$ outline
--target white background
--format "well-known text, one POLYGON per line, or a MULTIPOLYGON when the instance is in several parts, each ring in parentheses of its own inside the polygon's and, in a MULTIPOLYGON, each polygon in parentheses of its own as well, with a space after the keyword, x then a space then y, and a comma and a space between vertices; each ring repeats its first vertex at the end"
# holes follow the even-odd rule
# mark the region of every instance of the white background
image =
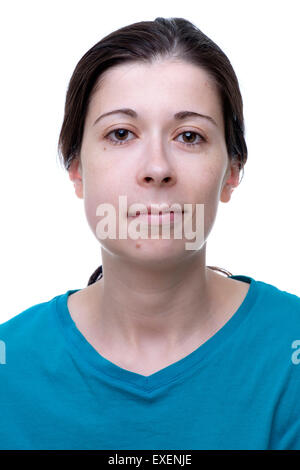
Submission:
POLYGON ((298 1, 191 0, 187 3, 181 0, 108 2, 87 0, 83 1, 65 0, 46 2, 28 0, 2 2, 0 15, 1 79, 1 285, 0 323, 14 316, 34 304, 46 301, 70 289, 85 288, 90 275, 101 263, 100 245, 88 226, 82 201, 75 196, 73 184, 58 162, 57 143, 62 122, 66 90, 75 66, 86 51, 107 34, 125 25, 144 20, 153 20, 158 16, 187 18, 220 46, 229 58, 238 77, 243 98, 247 145, 249 153, 242 182, 228 204, 220 203, 216 220, 207 243, 207 264, 222 267, 236 274, 248 275, 300 296, 299 266, 300 262, 299 239, 300 120, 299 63, 300 42, 298 1))

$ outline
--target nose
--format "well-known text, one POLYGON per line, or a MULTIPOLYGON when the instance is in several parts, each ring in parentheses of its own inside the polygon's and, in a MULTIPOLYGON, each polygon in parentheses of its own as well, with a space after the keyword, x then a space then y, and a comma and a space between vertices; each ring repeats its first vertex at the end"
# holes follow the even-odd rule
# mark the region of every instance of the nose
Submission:
POLYGON ((146 186, 152 185, 155 186, 171 186, 175 184, 177 179, 175 170, 170 159, 171 155, 165 149, 161 141, 155 144, 151 144, 144 150, 146 153, 145 157, 137 175, 139 184, 146 186))

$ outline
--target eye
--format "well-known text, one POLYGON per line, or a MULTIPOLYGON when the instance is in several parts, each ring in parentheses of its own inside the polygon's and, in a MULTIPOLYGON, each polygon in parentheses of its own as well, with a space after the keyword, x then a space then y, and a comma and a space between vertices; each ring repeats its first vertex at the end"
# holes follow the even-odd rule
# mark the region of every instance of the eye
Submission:
POLYGON ((124 140, 128 134, 128 133, 132 133, 133 134, 132 132, 126 129, 122 128, 118 128, 111 131, 107 134, 106 134, 104 138, 108 140, 114 145, 122 145, 124 141, 126 144, 127 140, 124 140), (109 136, 114 133, 118 134, 116 135, 122 138, 121 139, 120 141, 111 139, 109 136))
POLYGON ((194 140, 195 136, 200 137, 200 142, 198 139, 198 142, 182 142, 186 145, 191 146, 195 146, 199 145, 204 142, 205 142, 205 140, 203 136, 197 132, 192 131, 188 130, 189 131, 185 131, 179 134, 177 137, 182 136, 180 135, 187 137, 185 138, 194 140))
MULTIPOLYGON (((114 145, 121 145, 125 143, 129 141, 125 139, 128 135, 128 133, 133 134, 135 134, 134 133, 124 128, 118 128, 111 131, 103 137, 108 140, 114 145), (120 137, 122 139, 120 140, 115 140, 108 136, 112 135, 110 134, 115 134, 116 137, 120 137)), ((195 140, 195 136, 198 137, 198 142, 180 142, 187 146, 197 146, 206 141, 206 139, 199 133, 194 131, 188 130, 178 134, 177 138, 178 137, 182 135, 186 137, 184 138, 195 140), (200 142, 199 140, 200 137, 200 142)))

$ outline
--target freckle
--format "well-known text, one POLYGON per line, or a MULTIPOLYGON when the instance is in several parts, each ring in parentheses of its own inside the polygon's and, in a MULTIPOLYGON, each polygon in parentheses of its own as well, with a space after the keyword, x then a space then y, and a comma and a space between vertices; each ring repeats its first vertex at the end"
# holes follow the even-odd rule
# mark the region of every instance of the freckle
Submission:
POLYGON ((104 147, 104 150, 106 150, 106 147, 104 147))
POLYGON ((140 248, 141 246, 141 244, 140 243, 136 243, 136 248, 140 248))

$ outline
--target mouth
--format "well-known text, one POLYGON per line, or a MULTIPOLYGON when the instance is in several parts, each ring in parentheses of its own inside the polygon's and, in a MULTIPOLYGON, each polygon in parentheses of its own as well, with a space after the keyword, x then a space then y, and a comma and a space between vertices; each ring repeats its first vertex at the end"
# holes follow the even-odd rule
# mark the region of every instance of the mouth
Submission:
POLYGON ((150 211, 146 212, 143 212, 137 211, 135 215, 128 215, 128 217, 132 217, 132 218, 144 215, 144 216, 148 215, 152 216, 163 215, 169 215, 179 214, 177 213, 183 214, 184 212, 185 211, 178 212, 180 211, 175 211, 161 212, 163 211, 155 212, 155 213, 150 211))
POLYGON ((160 216, 164 217, 165 216, 169 216, 173 217, 178 215, 178 214, 182 215, 184 212, 184 210, 180 208, 183 207, 179 204, 175 205, 175 209, 172 205, 166 205, 162 204, 159 208, 157 205, 149 206, 148 206, 141 210, 136 212, 130 211, 127 212, 127 217, 132 218, 138 217, 141 216, 146 216, 155 217, 160 216))
POLYGON ((173 225, 181 220, 184 212, 183 210, 179 211, 177 210, 159 211, 154 213, 149 210, 147 211, 137 211, 135 215, 128 216, 129 220, 134 220, 138 218, 143 224, 146 223, 149 225, 173 225))

